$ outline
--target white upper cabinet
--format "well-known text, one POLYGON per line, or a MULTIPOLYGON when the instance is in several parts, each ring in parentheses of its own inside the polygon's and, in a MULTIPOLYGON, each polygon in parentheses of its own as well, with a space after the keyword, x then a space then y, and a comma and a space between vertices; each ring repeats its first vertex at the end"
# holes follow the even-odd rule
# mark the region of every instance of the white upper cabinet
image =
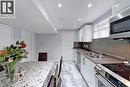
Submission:
POLYGON ((79 41, 82 42, 92 42, 92 25, 87 25, 85 26, 79 30, 79 41))
POLYGON ((110 25, 109 19, 112 17, 109 17, 104 20, 94 25, 93 36, 94 39, 101 38, 109 37, 110 25))
POLYGON ((115 0, 115 3, 113 7, 113 15, 116 15, 124 10, 128 8, 130 8, 130 0, 115 0))

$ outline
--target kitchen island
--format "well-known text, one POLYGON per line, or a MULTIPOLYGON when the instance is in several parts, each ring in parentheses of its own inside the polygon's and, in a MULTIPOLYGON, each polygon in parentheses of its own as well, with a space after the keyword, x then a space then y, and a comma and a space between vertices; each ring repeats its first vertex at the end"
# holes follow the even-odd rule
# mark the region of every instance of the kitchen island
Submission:
POLYGON ((14 84, 11 85, 10 86, 6 80, 6 77, 3 75, 5 75, 3 71, 1 72, 0 73, 0 87, 47 87, 47 86, 52 74, 54 73, 54 66, 55 68, 54 64, 55 66, 54 62, 24 62, 26 63, 22 63, 21 66, 24 67, 25 71, 25 75, 23 79, 23 80, 16 81, 14 84))

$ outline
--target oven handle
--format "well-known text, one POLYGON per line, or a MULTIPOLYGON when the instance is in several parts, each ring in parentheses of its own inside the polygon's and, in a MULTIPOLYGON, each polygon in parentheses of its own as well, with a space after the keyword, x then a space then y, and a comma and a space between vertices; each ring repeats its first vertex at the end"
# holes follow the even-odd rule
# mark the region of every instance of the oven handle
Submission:
POLYGON ((97 75, 95 75, 97 79, 101 81, 106 87, 118 87, 114 85, 113 85, 103 77, 99 74, 97 75))

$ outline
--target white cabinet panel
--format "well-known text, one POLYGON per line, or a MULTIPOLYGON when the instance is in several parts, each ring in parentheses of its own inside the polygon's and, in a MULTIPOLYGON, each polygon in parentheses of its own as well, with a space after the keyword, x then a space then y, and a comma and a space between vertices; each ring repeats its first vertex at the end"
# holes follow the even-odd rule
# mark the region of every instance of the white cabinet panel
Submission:
POLYGON ((95 73, 94 68, 96 64, 91 61, 86 57, 82 55, 81 56, 81 73, 86 81, 88 83, 89 87, 95 87, 96 80, 95 77, 95 73))
POLYGON ((73 52, 73 60, 76 65, 77 65, 77 50, 74 49, 73 52))
POLYGON ((95 32, 94 37, 95 38, 100 38, 109 37, 109 27, 108 29, 104 29, 97 32, 95 32))
POLYGON ((82 27, 79 31, 79 41, 82 42, 83 34, 82 35, 83 29, 82 27))
POLYGON ((119 13, 129 7, 130 7, 130 0, 115 0, 115 4, 113 9, 114 11, 114 15, 118 14, 119 13))
POLYGON ((94 69, 95 65, 93 62, 88 59, 86 59, 86 63, 87 63, 89 68, 87 69, 88 71, 88 83, 89 87, 95 87, 95 81, 96 83, 95 77, 95 73, 94 69))
POLYGON ((109 19, 112 17, 109 17, 104 20, 94 25, 94 32, 93 37, 94 39, 101 38, 109 37, 110 32, 109 34, 110 28, 110 24, 109 19))
POLYGON ((92 42, 92 36, 93 38, 92 31, 92 26, 91 25, 87 25, 85 26, 79 30, 79 41, 82 42, 92 42))
POLYGON ((86 70, 86 66, 85 59, 87 57, 81 56, 81 73, 85 79, 87 74, 88 75, 86 71, 88 70, 86 70))

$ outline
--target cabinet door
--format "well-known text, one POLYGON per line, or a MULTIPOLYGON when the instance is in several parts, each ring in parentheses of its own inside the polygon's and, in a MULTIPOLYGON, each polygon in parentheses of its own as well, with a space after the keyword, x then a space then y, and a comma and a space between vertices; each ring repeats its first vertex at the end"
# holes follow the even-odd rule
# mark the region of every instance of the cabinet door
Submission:
POLYGON ((92 35, 93 37, 92 32, 92 26, 91 25, 87 25, 85 26, 79 30, 79 41, 82 42, 92 42, 92 35))
POLYGON ((95 78, 95 74, 94 67, 97 65, 88 59, 86 59, 87 64, 88 68, 87 70, 89 70, 87 72, 88 76, 87 74, 88 78, 87 81, 88 79, 88 83, 89 87, 95 87, 96 79, 95 78))
POLYGON ((95 87, 96 80, 95 79, 95 73, 94 68, 96 64, 91 61, 86 57, 83 56, 81 57, 83 62, 82 65, 81 72, 83 76, 87 83, 88 83, 89 87, 95 87))
POLYGON ((73 60, 76 65, 77 65, 77 52, 74 48, 73 53, 73 60))
POLYGON ((115 15, 116 15, 122 11, 128 8, 130 8, 130 0, 115 0, 114 11, 115 15))
POLYGON ((82 54, 81 57, 81 73, 83 76, 85 80, 86 78, 86 73, 87 75, 86 69, 86 65, 85 61, 86 57, 85 58, 82 54))
POLYGON ((109 34, 110 29, 109 20, 111 17, 109 17, 104 20, 94 25, 94 36, 93 34, 94 38, 94 39, 101 38, 109 37, 110 32, 109 34))
POLYGON ((81 68, 81 53, 77 52, 77 66, 80 72, 81 68))
POLYGON ((85 33, 83 37, 84 38, 84 42, 92 42, 92 36, 93 38, 92 31, 92 26, 91 25, 87 25, 84 27, 84 31, 83 32, 85 33))
POLYGON ((80 29, 79 32, 79 41, 82 42, 82 30, 84 29, 80 29))

